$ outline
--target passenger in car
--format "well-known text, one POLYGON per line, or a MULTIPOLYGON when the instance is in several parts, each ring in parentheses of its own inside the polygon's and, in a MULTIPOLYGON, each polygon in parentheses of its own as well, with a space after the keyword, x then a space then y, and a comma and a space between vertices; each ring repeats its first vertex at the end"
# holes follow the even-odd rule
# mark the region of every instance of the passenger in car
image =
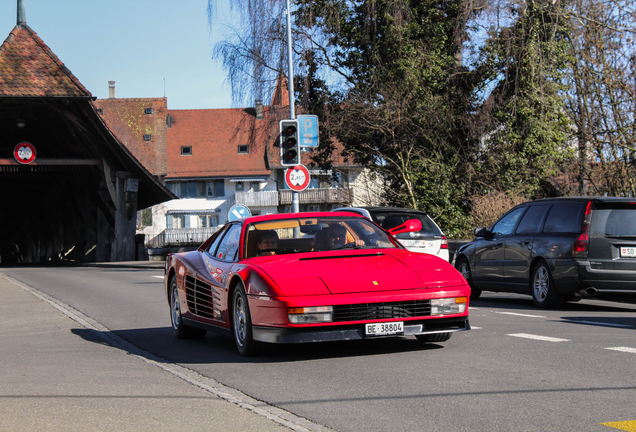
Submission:
MULTIPOLYGON (((347 244, 347 232, 346 228, 342 225, 338 223, 334 223, 329 226, 327 237, 327 243, 329 249, 339 249, 345 247, 347 244)), ((365 246, 365 241, 357 239, 359 240, 355 240, 355 246, 365 246)))

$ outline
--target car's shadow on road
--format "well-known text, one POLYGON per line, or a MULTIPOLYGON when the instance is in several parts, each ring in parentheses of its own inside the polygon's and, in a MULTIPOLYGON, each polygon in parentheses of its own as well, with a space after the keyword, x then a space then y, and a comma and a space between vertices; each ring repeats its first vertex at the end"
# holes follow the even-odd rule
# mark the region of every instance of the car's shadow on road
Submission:
POLYGON ((156 361, 162 359, 172 363, 185 364, 241 363, 266 363, 293 362, 320 359, 339 358, 404 353, 418 351, 429 351, 443 348, 444 344, 439 343, 423 343, 412 337, 388 338, 373 340, 363 340, 301 344, 264 344, 258 356, 244 357, 239 354, 232 338, 210 332, 202 339, 180 340, 175 338, 171 328, 156 328, 130 329, 105 332, 88 329, 72 329, 73 333, 91 342, 113 346, 156 361), (130 346, 117 342, 123 340, 138 349, 138 353, 130 346))
POLYGON ((489 293, 476 300, 471 300, 470 306, 476 309, 507 310, 532 315, 539 315, 544 314, 554 316, 555 319, 573 324, 589 326, 603 326, 636 330, 636 306, 630 302, 619 302, 607 300, 593 299, 582 299, 577 302, 566 302, 558 309, 550 311, 537 308, 528 296, 504 293, 489 293), (631 316, 620 316, 625 313, 631 316))
MULTIPOLYGON (((522 310, 536 314, 544 311, 536 307, 531 297, 526 295, 505 293, 485 293, 477 300, 470 299, 470 307, 477 308, 507 309, 522 310)), ((615 301, 589 298, 591 299, 582 299, 579 301, 567 301, 556 311, 602 312, 627 312, 636 313, 636 304, 628 303, 627 302, 621 303, 615 301)))

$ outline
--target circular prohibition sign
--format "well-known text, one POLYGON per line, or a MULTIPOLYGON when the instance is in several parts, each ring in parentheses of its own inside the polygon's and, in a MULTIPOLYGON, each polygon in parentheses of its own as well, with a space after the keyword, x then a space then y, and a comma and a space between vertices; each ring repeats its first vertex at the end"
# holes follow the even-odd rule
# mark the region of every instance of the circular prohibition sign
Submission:
POLYGON ((289 188, 295 191, 301 191, 307 188, 310 182, 310 174, 307 168, 303 165, 297 165, 287 169, 285 173, 285 181, 289 188))
POLYGON ((15 146, 14 151, 14 157, 18 163, 25 164, 30 164, 35 160, 36 156, 36 150, 34 145, 28 142, 21 142, 15 146))

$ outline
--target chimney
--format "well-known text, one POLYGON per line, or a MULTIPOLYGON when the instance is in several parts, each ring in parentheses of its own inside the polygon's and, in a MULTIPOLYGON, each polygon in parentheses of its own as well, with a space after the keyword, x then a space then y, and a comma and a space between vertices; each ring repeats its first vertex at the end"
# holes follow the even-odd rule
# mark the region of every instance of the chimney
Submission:
POLYGON ((17 3, 17 26, 22 27, 26 27, 26 17, 24 4, 24 0, 18 0, 17 3))
POLYGON ((255 101, 256 119, 263 119, 263 109, 262 100, 257 100, 255 101))
POLYGON ((109 99, 115 99, 115 81, 109 81, 109 99))

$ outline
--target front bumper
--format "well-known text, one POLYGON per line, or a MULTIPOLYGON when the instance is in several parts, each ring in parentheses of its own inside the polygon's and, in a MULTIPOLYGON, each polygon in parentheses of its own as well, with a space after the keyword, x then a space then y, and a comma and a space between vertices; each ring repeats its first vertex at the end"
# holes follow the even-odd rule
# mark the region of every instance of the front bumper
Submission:
MULTIPOLYGON (((258 326, 253 327, 253 339, 260 341, 270 343, 288 344, 353 340, 371 339, 365 335, 364 324, 351 325, 295 328, 268 327, 258 326)), ((471 329, 467 316, 455 318, 443 318, 409 321, 404 322, 404 335, 381 336, 384 337, 392 337, 455 332, 464 331, 471 329)), ((378 337, 370 337, 375 339, 378 337)))

